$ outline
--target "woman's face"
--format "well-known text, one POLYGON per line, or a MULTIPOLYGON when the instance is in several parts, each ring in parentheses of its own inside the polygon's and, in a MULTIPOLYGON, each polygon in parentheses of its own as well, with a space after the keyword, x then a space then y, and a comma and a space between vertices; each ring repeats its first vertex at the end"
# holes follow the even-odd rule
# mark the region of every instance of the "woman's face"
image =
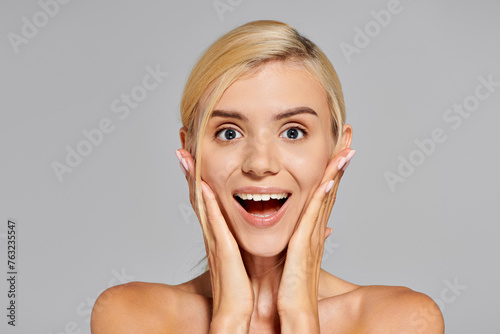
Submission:
POLYGON ((216 107, 208 123, 202 143, 202 164, 201 177, 212 189, 217 197, 220 208, 239 245, 250 254, 262 256, 274 256, 283 251, 293 233, 299 218, 320 182, 333 152, 334 144, 331 132, 331 118, 326 95, 322 87, 301 67, 285 62, 276 61, 265 64, 256 74, 239 79, 226 90, 216 107))

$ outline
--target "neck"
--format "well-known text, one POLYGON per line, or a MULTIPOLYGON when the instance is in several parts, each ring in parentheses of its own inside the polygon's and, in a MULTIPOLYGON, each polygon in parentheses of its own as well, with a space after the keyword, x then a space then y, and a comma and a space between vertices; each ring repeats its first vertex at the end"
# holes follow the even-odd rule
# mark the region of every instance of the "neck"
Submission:
POLYGON ((278 291, 285 262, 286 250, 276 256, 270 257, 263 257, 253 255, 240 248, 243 261, 253 288, 255 297, 254 310, 252 317, 252 321, 259 322, 279 324, 279 319, 277 311, 277 303, 278 291))

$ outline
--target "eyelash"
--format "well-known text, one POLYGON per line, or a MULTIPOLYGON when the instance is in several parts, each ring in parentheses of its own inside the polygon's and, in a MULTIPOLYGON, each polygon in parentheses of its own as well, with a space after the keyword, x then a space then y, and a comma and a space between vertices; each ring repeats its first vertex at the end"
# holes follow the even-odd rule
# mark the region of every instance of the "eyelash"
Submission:
MULTIPOLYGON (((308 137, 308 131, 304 128, 300 126, 296 125, 295 125, 286 129, 280 133, 280 135, 285 132, 291 129, 296 129, 300 130, 303 134, 302 138, 296 139, 291 139, 285 138, 287 139, 291 142, 294 143, 302 140, 308 137)), ((214 139, 216 139, 222 142, 228 142, 228 143, 234 140, 223 140, 219 138, 220 133, 221 133, 225 130, 231 129, 240 132, 232 127, 225 127, 216 131, 214 135, 214 139)))
POLYGON ((295 143, 302 140, 307 138, 308 136, 308 131, 306 131, 306 129, 300 126, 296 125, 295 125, 288 128, 281 133, 283 133, 291 129, 297 129, 303 133, 303 134, 302 138, 296 139, 289 139, 287 138, 290 142, 295 143))

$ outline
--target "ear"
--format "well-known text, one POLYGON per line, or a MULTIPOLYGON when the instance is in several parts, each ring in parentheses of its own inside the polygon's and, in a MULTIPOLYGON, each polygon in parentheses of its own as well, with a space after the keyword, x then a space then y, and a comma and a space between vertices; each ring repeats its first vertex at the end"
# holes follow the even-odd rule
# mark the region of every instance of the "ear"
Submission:
POLYGON ((179 134, 182 146, 183 149, 187 150, 186 145, 188 135, 188 131, 186 127, 184 125, 181 129, 180 127, 179 134))
POLYGON ((346 148, 350 148, 352 137, 352 129, 351 125, 347 124, 344 124, 343 127, 341 142, 341 150, 346 148))

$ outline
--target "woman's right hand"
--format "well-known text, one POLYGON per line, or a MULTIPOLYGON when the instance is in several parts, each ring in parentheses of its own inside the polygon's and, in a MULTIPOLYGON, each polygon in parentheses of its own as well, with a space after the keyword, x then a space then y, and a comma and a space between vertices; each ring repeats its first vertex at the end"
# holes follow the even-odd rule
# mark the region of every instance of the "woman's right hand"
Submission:
POLYGON ((211 333, 222 332, 247 333, 254 305, 254 292, 240 253, 238 244, 229 229, 212 190, 207 183, 202 180, 200 185, 205 206, 205 212, 199 212, 195 203, 196 196, 195 173, 196 168, 194 159, 187 150, 179 149, 176 153, 189 185, 191 203, 199 219, 203 232, 204 240, 211 279, 213 303, 211 333), (201 215, 205 215, 205 225, 202 221, 201 215))

